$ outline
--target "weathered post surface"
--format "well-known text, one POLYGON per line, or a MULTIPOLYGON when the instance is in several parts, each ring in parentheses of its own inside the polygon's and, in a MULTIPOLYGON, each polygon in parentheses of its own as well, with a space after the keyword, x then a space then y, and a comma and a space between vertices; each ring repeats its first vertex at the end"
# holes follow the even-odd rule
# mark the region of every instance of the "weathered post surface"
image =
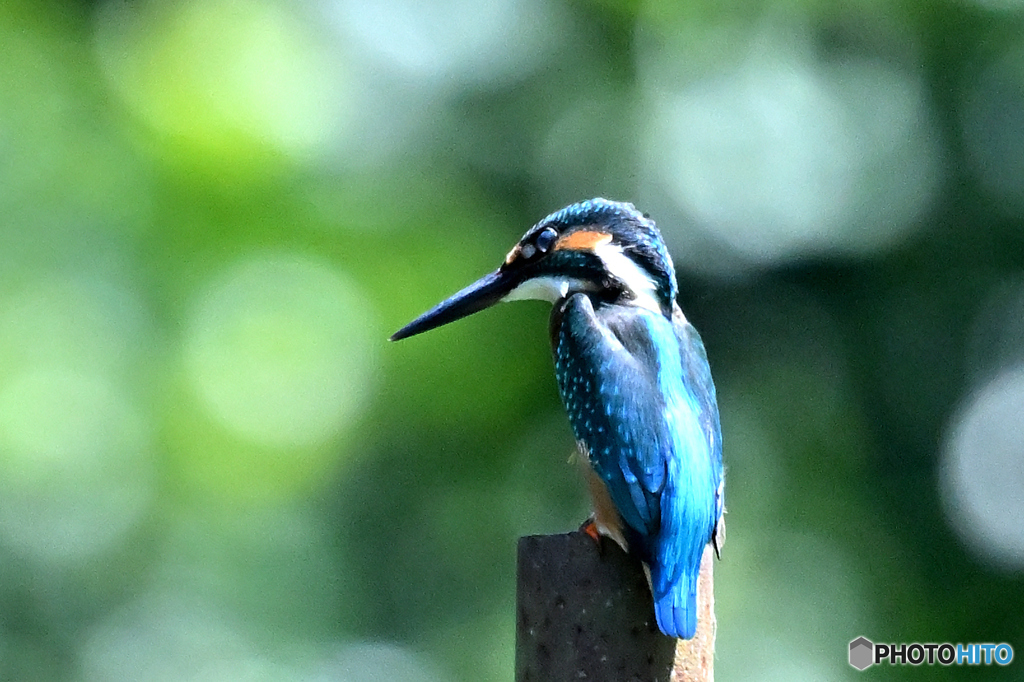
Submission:
POLYGON ((656 628, 650 591, 641 563, 613 542, 603 538, 599 547, 589 535, 579 531, 561 535, 520 537, 518 551, 516 682, 554 682, 586 680, 593 682, 712 682, 715 633, 712 568, 713 552, 706 548, 700 573, 698 630, 693 640, 675 640, 661 634, 656 628))

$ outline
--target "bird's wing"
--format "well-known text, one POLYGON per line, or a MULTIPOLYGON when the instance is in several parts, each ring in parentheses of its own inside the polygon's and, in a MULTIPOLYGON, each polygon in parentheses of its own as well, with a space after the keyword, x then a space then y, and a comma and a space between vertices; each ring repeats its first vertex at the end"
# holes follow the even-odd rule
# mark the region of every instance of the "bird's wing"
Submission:
POLYGON ((715 525, 711 540, 718 556, 725 539, 724 508, 724 479, 721 428, 715 388, 703 343, 697 331, 685 318, 679 307, 675 306, 672 319, 672 324, 680 344, 680 353, 684 375, 683 380, 688 392, 694 399, 698 419, 707 444, 707 452, 710 457, 711 470, 715 487, 714 508, 713 512, 715 525))
POLYGON ((674 342, 672 329, 665 318, 639 308, 600 304, 597 310, 585 294, 572 295, 563 305, 553 325, 557 380, 577 439, 586 445, 592 467, 605 483, 623 521, 635 533, 644 538, 656 535, 661 523, 660 494, 666 482, 668 462, 674 441, 667 428, 658 376, 657 343, 674 342))

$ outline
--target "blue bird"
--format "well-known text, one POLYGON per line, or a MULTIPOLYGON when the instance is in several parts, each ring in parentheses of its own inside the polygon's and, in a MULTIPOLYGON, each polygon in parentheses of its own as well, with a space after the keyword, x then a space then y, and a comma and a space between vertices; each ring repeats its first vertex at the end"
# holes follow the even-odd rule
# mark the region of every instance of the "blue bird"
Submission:
POLYGON ((697 581, 704 548, 710 542, 718 554, 724 537, 724 488, 721 434, 715 390, 703 343, 676 303, 677 285, 673 263, 655 223, 630 204, 597 198, 568 206, 533 225, 508 254, 500 268, 447 299, 394 334, 392 340, 405 338, 465 317, 503 300, 540 299, 554 303, 549 324, 557 384, 579 447, 590 466, 588 474, 596 529, 638 555, 648 568, 658 628, 668 636, 690 639, 697 627, 697 581))

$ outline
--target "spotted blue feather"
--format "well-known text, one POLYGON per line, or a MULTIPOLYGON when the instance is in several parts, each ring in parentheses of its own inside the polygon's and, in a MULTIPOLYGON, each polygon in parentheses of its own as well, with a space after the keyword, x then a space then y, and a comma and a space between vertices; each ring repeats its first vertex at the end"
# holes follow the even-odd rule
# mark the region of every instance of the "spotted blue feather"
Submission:
POLYGON ((589 456, 591 466, 605 484, 625 526, 624 531, 630 546, 650 567, 658 628, 670 636, 692 638, 696 628, 696 588, 703 548, 711 540, 722 511, 720 488, 722 477, 721 440, 715 393, 701 339, 680 313, 669 319, 655 312, 634 307, 594 302, 585 294, 575 294, 557 307, 552 320, 556 374, 560 392, 575 434, 589 456))

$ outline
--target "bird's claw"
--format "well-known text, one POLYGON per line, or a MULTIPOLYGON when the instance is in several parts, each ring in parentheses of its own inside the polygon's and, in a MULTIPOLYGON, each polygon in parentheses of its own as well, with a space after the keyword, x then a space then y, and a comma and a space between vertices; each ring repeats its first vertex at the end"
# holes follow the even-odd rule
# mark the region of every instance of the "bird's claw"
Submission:
POLYGON ((599 552, 603 552, 602 536, 593 517, 589 518, 580 526, 579 531, 584 533, 592 539, 596 545, 599 552))

